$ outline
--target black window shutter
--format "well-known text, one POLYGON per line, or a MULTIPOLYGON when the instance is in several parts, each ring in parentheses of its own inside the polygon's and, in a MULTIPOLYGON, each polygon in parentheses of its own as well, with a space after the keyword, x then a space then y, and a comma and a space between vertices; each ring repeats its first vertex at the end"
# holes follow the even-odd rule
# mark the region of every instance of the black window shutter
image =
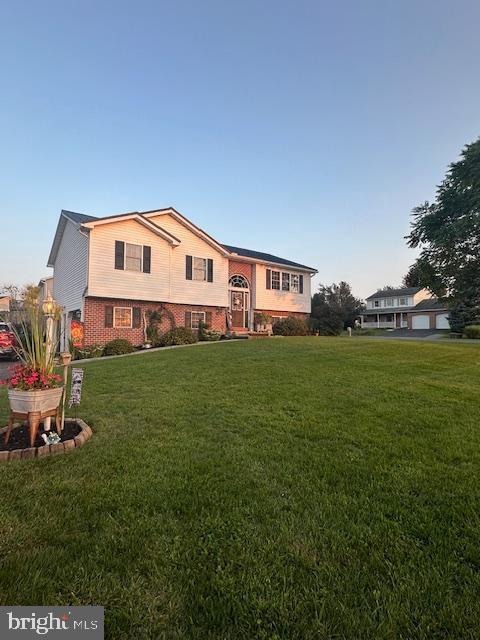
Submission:
POLYGON ((190 311, 186 311, 185 314, 185 327, 190 328, 191 328, 191 313, 190 311))
POLYGON ((107 305, 106 307, 105 305, 105 323, 104 323, 106 328, 110 328, 113 327, 113 306, 111 306, 107 305))
POLYGON ((192 280, 192 256, 190 255, 186 255, 186 279, 188 280, 192 280))
POLYGON ((299 293, 302 294, 304 294, 303 293, 304 276, 300 274, 299 278, 299 293))
POLYGON ((212 325, 212 313, 211 311, 207 311, 205 314, 205 323, 209 329, 212 325))
POLYGON ((139 328, 141 325, 141 311, 140 307, 133 307, 133 311, 132 326, 134 328, 139 328))
POLYGON ((213 282, 213 259, 208 259, 207 262, 207 281, 209 282, 213 282))
POLYGON ((271 289, 271 269, 266 269, 266 287, 267 289, 271 289))
POLYGON ((150 273, 151 271, 151 247, 149 246, 143 246, 143 272, 146 273, 150 273))
POLYGON ((124 257, 125 243, 122 241, 115 241, 115 269, 124 270, 124 257))

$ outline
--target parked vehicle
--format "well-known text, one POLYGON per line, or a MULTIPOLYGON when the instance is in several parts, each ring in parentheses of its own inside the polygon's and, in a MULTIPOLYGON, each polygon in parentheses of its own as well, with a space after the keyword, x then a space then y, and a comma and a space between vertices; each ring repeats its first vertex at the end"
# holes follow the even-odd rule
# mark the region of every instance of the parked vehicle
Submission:
POLYGON ((17 342, 15 336, 9 324, 5 322, 0 322, 0 358, 7 358, 13 360, 17 358, 17 350, 16 352, 17 342))

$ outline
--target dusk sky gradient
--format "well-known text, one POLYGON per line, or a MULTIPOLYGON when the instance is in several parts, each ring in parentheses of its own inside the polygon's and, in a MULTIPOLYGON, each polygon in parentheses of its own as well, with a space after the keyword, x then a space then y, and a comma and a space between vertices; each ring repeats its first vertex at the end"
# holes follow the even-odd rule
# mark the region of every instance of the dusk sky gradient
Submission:
POLYGON ((61 208, 98 216, 173 206, 221 242, 272 253, 318 268, 316 282, 350 281, 357 296, 365 297, 384 284, 398 284, 416 255, 404 244, 412 207, 432 197, 450 162, 456 160, 462 147, 480 135, 480 4, 479 0, 355 1, 336 2, 275 0, 140 2, 83 0, 0 2, 0 59, 2 64, 0 111, 0 284, 36 282, 50 271, 45 266, 61 208))

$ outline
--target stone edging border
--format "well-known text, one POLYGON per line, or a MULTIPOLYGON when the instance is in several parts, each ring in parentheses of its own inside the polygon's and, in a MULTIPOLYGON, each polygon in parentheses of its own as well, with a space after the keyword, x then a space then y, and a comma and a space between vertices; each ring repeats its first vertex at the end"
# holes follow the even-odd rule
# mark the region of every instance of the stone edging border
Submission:
MULTIPOLYGON (((93 434, 92 429, 83 420, 79 419, 66 418, 65 422, 78 424, 81 430, 79 434, 73 438, 57 444, 21 449, 17 449, 9 451, 0 451, 0 463, 12 460, 40 458, 45 457, 59 455, 75 449, 82 446, 91 438, 93 434)), ((0 437, 5 433, 8 427, 0 428, 0 437)))

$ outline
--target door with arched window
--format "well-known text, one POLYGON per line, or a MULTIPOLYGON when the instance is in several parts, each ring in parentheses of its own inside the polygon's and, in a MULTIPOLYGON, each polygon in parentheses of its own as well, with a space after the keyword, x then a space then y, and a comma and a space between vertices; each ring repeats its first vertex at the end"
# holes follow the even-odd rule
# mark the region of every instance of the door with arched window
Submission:
POLYGON ((243 275, 237 274, 239 275, 232 275, 229 280, 229 290, 230 310, 232 321, 233 329, 247 329, 249 325, 250 297, 250 288, 248 280, 243 275))

